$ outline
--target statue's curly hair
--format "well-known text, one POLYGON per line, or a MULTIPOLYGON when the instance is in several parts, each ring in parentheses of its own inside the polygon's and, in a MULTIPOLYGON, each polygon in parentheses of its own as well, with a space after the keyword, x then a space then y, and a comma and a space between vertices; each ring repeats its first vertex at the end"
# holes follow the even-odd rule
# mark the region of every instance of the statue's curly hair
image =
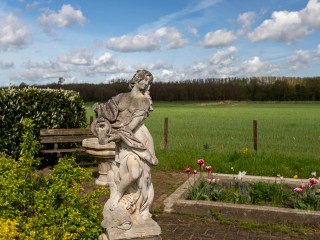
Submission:
POLYGON ((140 81, 144 79, 147 76, 151 77, 150 78, 150 85, 153 81, 153 76, 149 71, 145 70, 137 70, 137 71, 129 82, 129 88, 132 89, 134 87, 135 83, 140 81))

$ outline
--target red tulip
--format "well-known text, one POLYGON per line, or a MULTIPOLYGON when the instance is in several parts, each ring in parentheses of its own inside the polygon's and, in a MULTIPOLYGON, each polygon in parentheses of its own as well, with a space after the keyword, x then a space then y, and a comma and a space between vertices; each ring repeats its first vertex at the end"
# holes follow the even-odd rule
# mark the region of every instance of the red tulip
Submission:
POLYGON ((206 166, 205 168, 208 172, 212 172, 212 167, 210 166, 206 166))
POLYGON ((310 178, 309 181, 310 185, 313 185, 318 183, 318 180, 315 178, 310 178))
POLYGON ((199 159, 198 161, 197 159, 197 164, 201 166, 204 164, 204 160, 203 159, 199 159))
POLYGON ((191 170, 189 167, 185 169, 185 172, 189 174, 191 170))
POLYGON ((297 187, 297 188, 294 189, 295 192, 300 193, 302 192, 302 188, 297 187))
POLYGON ((197 174, 197 170, 195 170, 194 169, 193 174, 197 174))

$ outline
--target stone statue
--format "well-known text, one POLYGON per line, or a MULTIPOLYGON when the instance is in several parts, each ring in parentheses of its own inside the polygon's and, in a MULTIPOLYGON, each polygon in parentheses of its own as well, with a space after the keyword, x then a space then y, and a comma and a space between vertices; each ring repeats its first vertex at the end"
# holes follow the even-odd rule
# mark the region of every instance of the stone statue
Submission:
POLYGON ((152 110, 152 102, 149 93, 149 89, 153 81, 153 77, 151 73, 145 70, 138 70, 129 83, 130 92, 119 94, 102 104, 95 104, 93 107, 96 113, 97 117, 91 126, 92 133, 98 137, 99 144, 103 145, 112 142, 116 142, 115 151, 115 160, 108 162, 110 166, 107 174, 108 182, 110 189, 110 198, 104 206, 102 226, 106 229, 106 234, 101 235, 99 239, 129 239, 133 238, 152 239, 160 239, 161 230, 158 224, 152 220, 150 210, 154 196, 154 189, 151 180, 151 166, 158 164, 158 160, 155 155, 154 149, 153 140, 148 130, 143 122, 152 110))

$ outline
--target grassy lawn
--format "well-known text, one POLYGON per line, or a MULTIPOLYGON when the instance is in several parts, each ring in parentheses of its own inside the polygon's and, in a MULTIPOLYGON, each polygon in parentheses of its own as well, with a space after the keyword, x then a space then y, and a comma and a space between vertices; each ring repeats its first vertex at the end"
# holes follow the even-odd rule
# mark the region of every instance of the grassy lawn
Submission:
MULTIPOLYGON (((158 169, 183 169, 187 167, 196 167, 195 161, 200 158, 204 159, 206 163, 212 165, 215 172, 231 173, 232 166, 236 171, 247 171, 247 174, 274 176, 278 174, 288 177, 296 176, 307 179, 312 171, 320 172, 320 103, 265 103, 229 102, 225 103, 217 102, 200 103, 178 102, 154 102, 154 110, 146 120, 146 124, 154 139, 156 152, 160 162, 158 169), (165 117, 169 118, 169 131, 168 150, 163 150, 163 130, 165 117), (253 137, 252 122, 255 118, 258 122, 258 152, 253 151, 253 137), (249 149, 249 153, 242 153, 245 148, 249 149)), ((91 109, 92 103, 87 103, 88 117, 94 115, 91 109)))

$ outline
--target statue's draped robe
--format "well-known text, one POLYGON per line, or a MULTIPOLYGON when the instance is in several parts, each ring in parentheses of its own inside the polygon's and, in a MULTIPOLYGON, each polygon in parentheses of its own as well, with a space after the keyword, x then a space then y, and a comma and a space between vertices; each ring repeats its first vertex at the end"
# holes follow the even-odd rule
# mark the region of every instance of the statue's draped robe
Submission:
MULTIPOLYGON (((151 179, 151 166, 158 164, 158 160, 155 155, 153 140, 148 130, 144 124, 144 120, 148 115, 152 106, 150 103, 147 109, 139 108, 131 112, 127 111, 125 112, 118 109, 117 96, 114 97, 104 104, 100 104, 97 118, 98 122, 107 120, 110 128, 109 130, 109 134, 115 134, 119 136, 121 140, 116 143, 115 161, 121 164, 126 164, 126 161, 131 154, 138 161, 142 172, 136 183, 133 184, 123 196, 120 202, 122 202, 130 212, 138 211, 141 216, 145 218, 151 217, 149 210, 153 201, 154 191, 151 179), (128 126, 131 121, 138 117, 142 119, 138 126, 135 129, 131 130, 128 126)), ((121 176, 115 176, 115 181, 121 181, 121 176)))

